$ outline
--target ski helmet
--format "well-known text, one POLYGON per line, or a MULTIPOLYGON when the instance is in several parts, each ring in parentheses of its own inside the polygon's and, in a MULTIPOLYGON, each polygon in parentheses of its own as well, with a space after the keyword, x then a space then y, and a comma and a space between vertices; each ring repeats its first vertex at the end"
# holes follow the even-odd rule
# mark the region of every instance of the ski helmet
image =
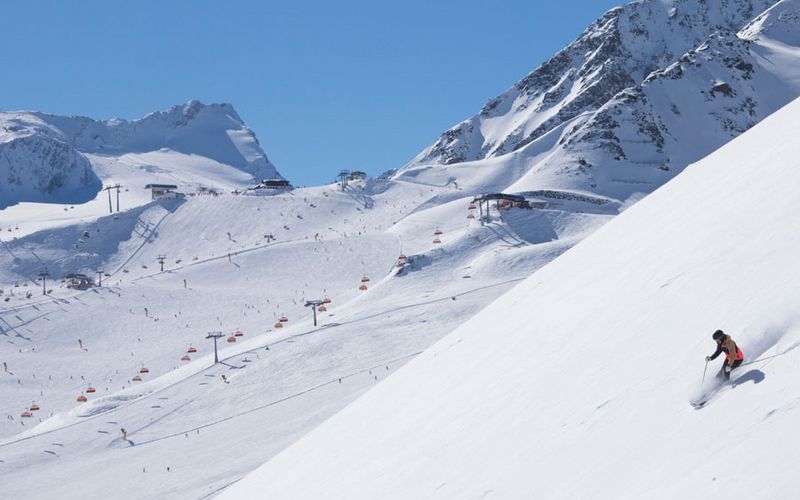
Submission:
POLYGON ((722 330, 717 330, 713 333, 712 337, 715 341, 718 340, 722 339, 724 336, 724 334, 722 330))

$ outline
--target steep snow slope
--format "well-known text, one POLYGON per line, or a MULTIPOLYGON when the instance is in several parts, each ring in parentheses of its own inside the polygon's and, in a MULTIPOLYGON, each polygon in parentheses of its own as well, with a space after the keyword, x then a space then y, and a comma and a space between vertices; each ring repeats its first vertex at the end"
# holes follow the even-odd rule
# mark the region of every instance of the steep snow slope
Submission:
POLYGON ((261 179, 281 176, 259 146, 254 133, 246 127, 230 104, 203 104, 197 101, 190 102, 131 121, 117 119, 102 121, 81 117, 66 117, 34 112, 0 112, 0 124, 5 132, 0 134, 0 193, 0 229, 14 228, 12 234, 18 237, 49 227, 59 227, 79 221, 87 222, 109 212, 106 193, 100 192, 101 184, 110 185, 122 184, 120 207, 123 211, 150 202, 150 193, 143 188, 148 183, 176 184, 181 192, 193 192, 200 186, 229 191, 246 187, 261 179))
MULTIPOLYGON (((796 284, 800 276, 800 220, 796 215, 799 145, 793 138, 800 124, 800 99, 697 164, 523 282, 374 389, 225 493, 220 498, 553 498, 637 499, 712 498, 770 499, 795 497, 798 402, 797 374, 800 338, 796 284), (701 411, 688 404, 700 387, 705 355, 713 351, 712 331, 726 329, 743 348, 747 364, 734 372, 735 389, 724 391, 701 411)), ((711 379, 720 362, 708 366, 711 379)))
POLYGON ((796 42, 800 5, 796 0, 707 2, 696 0, 643 0, 612 10, 602 17, 577 40, 503 94, 489 102, 480 114, 451 129, 393 177, 432 184, 456 183, 470 193, 486 189, 522 192, 543 189, 576 191, 614 198, 621 202, 651 192, 685 168, 800 95, 800 49, 796 42), (770 13, 760 14, 771 5, 770 13))

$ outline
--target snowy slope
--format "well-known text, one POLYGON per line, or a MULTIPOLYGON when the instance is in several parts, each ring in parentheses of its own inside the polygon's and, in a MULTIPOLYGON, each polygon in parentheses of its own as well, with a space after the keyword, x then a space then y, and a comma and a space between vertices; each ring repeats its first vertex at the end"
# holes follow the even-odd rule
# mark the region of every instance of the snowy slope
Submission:
MULTIPOLYGON (((800 338, 796 284, 799 277, 800 221, 796 216, 799 146, 794 137, 800 123, 799 99, 694 166, 536 273, 374 389, 225 493, 219 498, 570 498, 623 499, 726 498, 759 499, 795 497, 798 401, 796 368, 800 338), (699 411, 688 404, 700 388, 705 356, 714 350, 711 333, 721 327, 743 348, 748 364, 734 372, 735 389, 723 392, 699 411)), ((709 366, 709 379, 720 368, 718 360, 709 366)))
POLYGON ((34 112, 0 112, 0 123, 4 132, 0 134, 0 186, 0 229, 13 228, 13 235, 19 237, 48 227, 59 227, 79 221, 87 222, 109 212, 106 193, 99 191, 103 185, 121 184, 120 209, 125 210, 150 202, 150 194, 143 186, 152 183, 176 184, 180 192, 194 192, 199 186, 228 191, 245 188, 264 178, 274 178, 280 175, 261 149, 253 132, 247 128, 230 104, 203 104, 197 101, 190 101, 185 104, 132 121, 117 119, 101 121, 83 117, 66 117, 34 112))
POLYGON ((701 158, 800 95, 800 50, 796 41, 798 4, 795 0, 769 1, 734 0, 716 3, 695 0, 643 0, 613 9, 589 27, 583 35, 510 89, 487 104, 480 113, 448 131, 393 177, 439 185, 456 183, 470 192, 486 189, 520 192, 549 189, 583 192, 614 198, 621 202, 649 193, 701 158))
POLYGON ((612 216, 602 210, 577 214, 578 205, 535 211, 510 211, 483 226, 467 217, 468 198, 436 203, 448 189, 398 181, 370 179, 342 191, 336 186, 305 188, 270 196, 233 195, 195 196, 179 202, 155 203, 94 221, 41 231, 2 244, 0 256, 0 358, 9 365, 0 376, 0 478, 8 495, 32 498, 97 498, 114 489, 116 498, 199 498, 235 482, 331 416, 534 271, 563 252, 612 216), (103 288, 80 292, 65 288, 60 280, 67 272, 92 272, 101 266, 107 274, 103 288), (213 366, 211 343, 204 338, 208 331, 243 332, 235 344, 223 340, 220 353, 224 364, 213 366), (315 328, 303 301, 326 296, 333 300, 315 328), (85 471, 103 468, 104 474, 63 493, 63 484, 85 471), (45 299, 35 277, 45 263, 50 268, 52 293, 45 299), (75 400, 90 384, 97 389, 83 405, 75 400), (23 410, 34 402, 42 408, 31 418, 20 417, 23 410), (149 371, 139 383, 132 379, 144 364, 149 371), (189 361, 180 361, 190 345, 197 349, 189 361), (395 264, 401 251, 409 259, 402 269, 395 264), (273 326, 283 314, 290 319, 282 329, 273 326), (370 277, 367 291, 357 290, 363 276, 370 277), (165 272, 159 272, 158 255, 166 256, 165 272), (432 243, 436 229, 442 229, 441 244, 432 243), (123 426, 131 443, 120 441, 123 426))

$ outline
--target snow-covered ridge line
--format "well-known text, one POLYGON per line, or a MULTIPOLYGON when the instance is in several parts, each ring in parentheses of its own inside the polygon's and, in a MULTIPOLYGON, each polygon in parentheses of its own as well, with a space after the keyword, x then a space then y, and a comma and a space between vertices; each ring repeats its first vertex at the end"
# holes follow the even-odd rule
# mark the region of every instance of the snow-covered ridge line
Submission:
MULTIPOLYGON (((131 121, 119 119, 99 120, 78 116, 60 116, 39 112, 17 111, 0 113, 0 149, 6 153, 0 157, 0 178, 8 178, 8 184, 0 184, 0 209, 24 201, 76 204, 88 201, 95 197, 101 185, 94 170, 99 169, 109 181, 114 181, 117 162, 127 155, 150 155, 141 169, 164 173, 183 160, 159 161, 158 153, 163 157, 172 152, 192 158, 206 159, 243 171, 252 181, 281 177, 260 146, 255 135, 243 122, 231 104, 226 103, 206 105, 198 101, 190 101, 185 104, 149 114, 143 118, 131 121), (93 166, 85 155, 99 160, 92 160, 93 166)), ((221 171, 220 177, 231 176, 221 171)))
POLYGON ((450 164, 504 155, 520 149, 560 124, 584 112, 596 110, 620 92, 640 82, 650 73, 666 66, 681 54, 695 47, 715 31, 737 32, 755 16, 774 4, 778 0, 732 0, 725 2, 707 2, 695 0, 640 0, 611 10, 599 18, 576 40, 502 94, 490 100, 477 115, 448 130, 433 144, 410 162, 409 166, 435 163, 450 164))
POLYGON ((410 163, 393 174, 392 178, 424 183, 444 180, 469 190, 482 184, 507 192, 558 190, 591 193, 616 200, 622 207, 659 187, 683 170, 800 95, 800 27, 796 0, 706 2, 698 0, 641 0, 610 11, 589 28, 580 38, 491 103, 479 114, 448 131, 410 163))

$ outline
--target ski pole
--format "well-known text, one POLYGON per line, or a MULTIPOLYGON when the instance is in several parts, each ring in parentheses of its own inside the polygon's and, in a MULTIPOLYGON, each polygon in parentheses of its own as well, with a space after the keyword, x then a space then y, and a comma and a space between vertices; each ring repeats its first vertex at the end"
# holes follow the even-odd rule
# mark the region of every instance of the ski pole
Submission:
POLYGON ((707 368, 709 361, 706 361, 703 375, 701 383, 701 389, 704 383, 705 375, 706 377, 707 368))

